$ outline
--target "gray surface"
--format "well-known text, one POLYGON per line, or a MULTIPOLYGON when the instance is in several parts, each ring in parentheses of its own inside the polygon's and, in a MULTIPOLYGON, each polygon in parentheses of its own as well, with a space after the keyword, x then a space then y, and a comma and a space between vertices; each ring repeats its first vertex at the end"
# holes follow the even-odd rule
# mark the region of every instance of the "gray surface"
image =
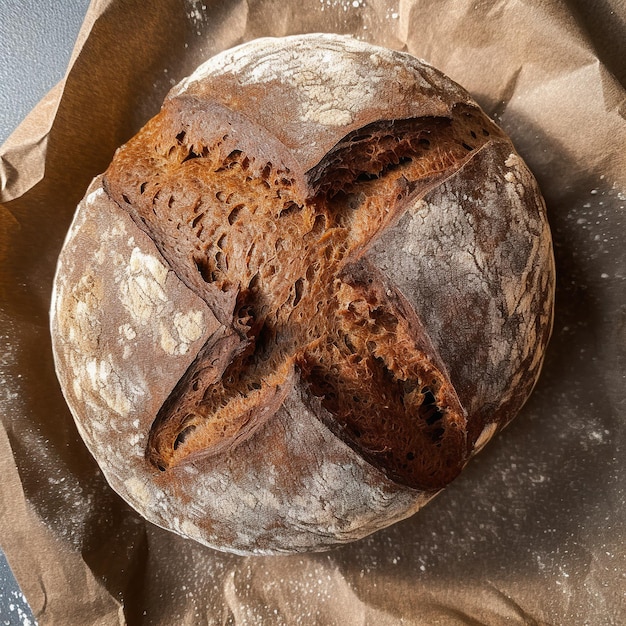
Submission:
POLYGON ((0 550, 0 624, 4 626, 12 626, 16 625, 25 626, 29 626, 36 623, 29 607, 23 595, 19 589, 10 569, 2 552, 0 550))
MULTIPOLYGON (((0 145, 4 142, 14 129, 37 103, 63 77, 77 35, 90 0, 0 0, 0 145)), ((35 624, 34 619, 25 599, 18 587, 2 551, 0 549, 0 625, 7 626, 35 624)), ((2 543, 10 541, 10 537, 2 537, 2 543)))
POLYGON ((0 0, 0 145, 4 141, 25 116, 37 103, 63 76, 78 32, 90 0, 0 0))

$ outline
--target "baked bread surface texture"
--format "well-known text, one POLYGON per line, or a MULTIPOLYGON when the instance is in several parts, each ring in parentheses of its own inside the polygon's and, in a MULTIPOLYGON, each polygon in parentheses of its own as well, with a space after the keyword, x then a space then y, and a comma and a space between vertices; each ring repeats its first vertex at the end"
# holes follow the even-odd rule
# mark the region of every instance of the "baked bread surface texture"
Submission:
POLYGON ((546 210, 534 179, 506 136, 458 85, 418 59, 334 34, 256 40, 215 56, 170 92, 159 114, 117 152, 107 172, 95 179, 78 209, 59 260, 52 305, 52 333, 58 377, 81 434, 113 488, 151 522, 220 549, 246 554, 320 550, 362 537, 414 513, 459 474, 472 455, 516 415, 537 381, 552 323, 554 268, 546 210))

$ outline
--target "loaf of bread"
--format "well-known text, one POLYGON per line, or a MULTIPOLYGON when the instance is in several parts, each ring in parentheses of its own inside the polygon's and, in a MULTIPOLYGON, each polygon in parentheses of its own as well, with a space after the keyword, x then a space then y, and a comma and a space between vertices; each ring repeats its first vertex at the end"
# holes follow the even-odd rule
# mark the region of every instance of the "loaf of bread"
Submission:
POLYGON ((79 207, 59 259, 52 302, 51 326, 58 377, 80 433, 112 487, 149 521, 215 548, 246 554, 319 550, 360 538, 410 515, 453 480, 477 451, 516 415, 537 381, 552 325, 554 289, 553 254, 544 205, 535 180, 507 138, 461 87, 421 60, 341 36, 318 34, 253 41, 215 56, 170 92, 160 112, 117 153, 106 173, 95 179, 79 207))

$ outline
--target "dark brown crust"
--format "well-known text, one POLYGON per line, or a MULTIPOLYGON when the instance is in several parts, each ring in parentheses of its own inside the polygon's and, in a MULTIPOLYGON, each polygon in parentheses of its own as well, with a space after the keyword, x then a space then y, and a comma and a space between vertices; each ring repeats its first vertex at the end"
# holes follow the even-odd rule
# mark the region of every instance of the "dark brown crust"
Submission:
MULTIPOLYGON (((153 257, 202 304, 212 329, 170 378, 159 380, 158 405, 144 414, 139 391, 119 411, 138 416, 130 441, 144 440, 145 458, 121 461, 124 445, 100 436, 101 426, 86 434, 97 456, 103 445, 107 475, 117 489, 152 520, 214 546, 238 551, 315 549, 359 537, 410 513, 459 473, 472 454, 516 413, 536 382, 551 327, 554 274, 545 211, 534 181, 505 136, 458 86, 418 60, 335 36, 320 35, 249 44, 244 55, 230 52, 172 91, 160 113, 116 155, 102 182, 107 195, 134 221, 153 257), (339 61, 340 72, 325 84, 324 67, 310 59, 320 52, 339 61), (256 505, 244 514, 237 493, 255 499, 256 505), (279 483, 273 481, 280 454, 286 463, 279 483), (230 528, 231 511, 239 511, 237 528, 230 528), (307 489, 308 503, 293 503, 307 489), (253 497, 257 483, 266 499, 253 497), (316 440, 322 448, 307 449, 316 440)), ((76 370, 80 351, 69 338, 57 344, 67 368, 76 370)), ((91 411, 109 396, 74 403, 78 422, 96 420, 91 411)), ((58 297, 58 306, 89 308, 74 292, 58 297)), ((80 380, 94 376, 88 348, 80 380)), ((159 333, 156 321, 145 327, 144 344, 159 333)))

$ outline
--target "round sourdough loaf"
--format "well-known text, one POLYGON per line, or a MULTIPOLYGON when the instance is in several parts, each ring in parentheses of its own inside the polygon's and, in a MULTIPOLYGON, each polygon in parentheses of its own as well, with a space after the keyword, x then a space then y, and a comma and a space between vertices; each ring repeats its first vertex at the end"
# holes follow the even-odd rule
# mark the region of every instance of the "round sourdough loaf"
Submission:
POLYGON ((418 59, 342 36, 317 34, 253 41, 213 57, 170 92, 160 112, 116 154, 106 174, 95 179, 78 209, 59 259, 52 302, 52 334, 58 377, 80 432, 113 489, 151 522, 216 548, 243 554, 317 550, 354 540, 412 514, 457 476, 473 454, 516 414, 536 383, 552 324, 554 272, 551 238, 537 183, 505 135, 457 84, 418 59))

